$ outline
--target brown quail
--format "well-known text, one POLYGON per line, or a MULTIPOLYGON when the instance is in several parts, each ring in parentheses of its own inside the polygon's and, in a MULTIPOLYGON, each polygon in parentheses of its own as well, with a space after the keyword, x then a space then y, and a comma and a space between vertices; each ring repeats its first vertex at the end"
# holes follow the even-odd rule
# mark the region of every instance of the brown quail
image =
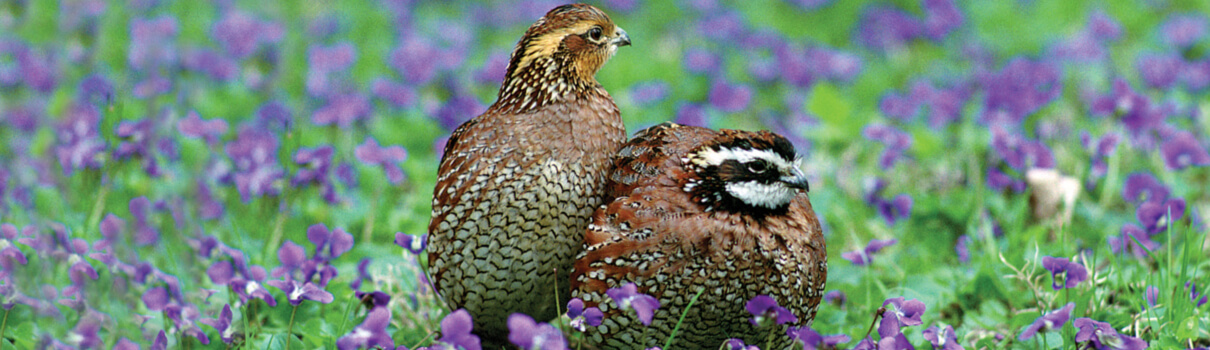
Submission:
POLYGON ((739 338, 750 344, 766 345, 766 336, 774 335, 777 350, 789 346, 786 327, 810 324, 814 317, 824 289, 827 274, 825 240, 807 195, 807 179, 797 165, 799 159, 790 141, 776 133, 710 129, 666 123, 641 131, 618 151, 606 193, 613 200, 596 211, 586 234, 586 250, 578 255, 572 277, 573 297, 581 298, 588 307, 597 306, 606 314, 602 325, 587 330, 588 341, 603 349, 641 349, 663 345, 694 295, 703 291, 686 315, 674 340, 677 348, 716 348, 729 338, 739 338), (620 310, 605 291, 635 282, 640 292, 654 296, 661 303, 649 327, 642 325, 633 310, 620 310), (768 295, 797 316, 799 321, 772 329, 754 326, 744 305, 757 295, 768 295))
POLYGON ((600 204, 611 157, 625 139, 625 130, 616 105, 594 76, 619 47, 631 44, 627 33, 600 10, 587 4, 558 6, 529 27, 512 54, 497 101, 482 114, 456 128, 445 147, 434 194, 427 267, 435 289, 452 310, 464 308, 474 317, 474 330, 488 346, 507 343, 507 317, 513 313, 524 313, 540 321, 557 317, 557 309, 569 300, 569 276, 575 255, 582 250, 583 234, 594 210, 600 204))

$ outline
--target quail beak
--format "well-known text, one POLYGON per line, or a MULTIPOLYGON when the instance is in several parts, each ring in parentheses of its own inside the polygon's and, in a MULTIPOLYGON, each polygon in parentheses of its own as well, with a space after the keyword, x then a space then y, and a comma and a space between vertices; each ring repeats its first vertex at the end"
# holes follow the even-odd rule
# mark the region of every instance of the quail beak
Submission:
POLYGON ((631 41, 626 31, 622 28, 618 27, 615 33, 615 38, 611 41, 614 45, 618 47, 623 46, 627 46, 631 45, 631 41))
POLYGON ((784 183, 788 186, 792 188, 801 189, 806 192, 809 192, 809 185, 808 180, 805 174, 799 169, 795 168, 790 175, 783 176, 780 181, 784 183))

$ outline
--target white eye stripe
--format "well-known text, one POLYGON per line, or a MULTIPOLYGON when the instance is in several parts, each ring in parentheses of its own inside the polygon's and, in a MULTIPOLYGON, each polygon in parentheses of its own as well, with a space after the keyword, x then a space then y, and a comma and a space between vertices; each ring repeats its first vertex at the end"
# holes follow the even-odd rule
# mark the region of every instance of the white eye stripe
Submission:
POLYGON ((798 168, 799 158, 792 162, 786 160, 776 153, 769 150, 761 150, 741 149, 721 148, 717 151, 710 149, 702 150, 700 157, 706 164, 701 165, 712 165, 717 166, 730 159, 735 160, 741 163, 745 163, 760 159, 767 161, 775 168, 781 170, 789 170, 798 168))

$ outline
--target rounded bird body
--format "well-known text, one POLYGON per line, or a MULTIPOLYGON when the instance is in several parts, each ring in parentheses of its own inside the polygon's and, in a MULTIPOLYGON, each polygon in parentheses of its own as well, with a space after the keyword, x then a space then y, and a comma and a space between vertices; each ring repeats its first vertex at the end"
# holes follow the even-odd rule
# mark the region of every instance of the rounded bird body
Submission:
POLYGON ((605 349, 626 349, 662 346, 684 313, 685 317, 675 338, 676 347, 716 348, 728 338, 739 338, 750 344, 766 344, 766 336, 773 334, 779 349, 789 344, 785 325, 756 326, 749 322, 752 317, 744 305, 757 295, 769 295, 799 318, 793 325, 806 325, 813 319, 826 282, 826 251, 820 225, 807 196, 805 177, 798 168, 793 147, 782 137, 768 132, 720 131, 667 123, 644 130, 619 150, 606 192, 615 199, 597 210, 586 234, 586 250, 578 256, 572 276, 573 297, 582 298, 587 306, 598 306, 606 315, 602 325, 588 330, 588 340, 605 349), (657 298, 661 302, 649 327, 640 323, 634 311, 621 310, 605 291, 635 282, 639 291, 657 298), (700 292, 699 300, 690 308, 689 301, 700 292), (785 188, 794 192, 790 197, 780 195, 785 188))
POLYGON ((452 310, 465 309, 473 316, 475 333, 489 346, 503 345, 507 339, 507 316, 523 312, 540 321, 556 318, 558 306, 569 299, 569 276, 574 257, 582 248, 583 233, 595 207, 600 204, 611 156, 626 137, 617 106, 593 76, 619 45, 629 45, 629 37, 601 11, 588 5, 567 5, 556 8, 530 27, 515 49, 497 101, 485 113, 461 125, 452 133, 443 154, 434 195, 428 252, 429 272, 434 288, 452 310))

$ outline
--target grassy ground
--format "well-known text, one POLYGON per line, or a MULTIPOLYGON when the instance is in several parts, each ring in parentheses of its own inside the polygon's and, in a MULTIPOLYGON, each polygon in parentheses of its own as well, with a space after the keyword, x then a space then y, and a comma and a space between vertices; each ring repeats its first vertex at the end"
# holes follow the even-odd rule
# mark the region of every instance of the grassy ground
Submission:
MULTIPOLYGON (((719 128, 769 129, 789 136, 806 155, 812 202, 824 223, 829 250, 829 297, 811 327, 820 333, 849 335, 843 349, 902 336, 918 348, 936 347, 924 330, 951 327, 964 348, 1015 349, 1127 346, 1132 336, 1160 349, 1210 347, 1205 299, 1210 287, 1206 217, 1210 215, 1210 43, 1209 4, 1199 1, 897 1, 595 2, 631 35, 634 46, 622 48, 597 76, 617 101, 630 132, 667 120, 719 128), (883 332, 875 315, 886 300, 899 297, 924 303, 919 323, 883 332), (1068 318, 1025 338, 1030 325, 1071 303, 1068 318), (1078 332, 1083 317, 1111 327, 1091 339, 1078 332), (1053 169, 1062 176, 1028 178, 1034 168, 1053 169), (896 240, 880 250, 866 249, 873 240, 896 240), (1047 256, 1073 262, 1043 266, 1047 256)), ((327 2, 53 1, 28 0, 0 3, 0 224, 0 294, 5 303, 0 348, 108 348, 135 344, 176 348, 331 348, 358 327, 407 347, 441 345, 441 321, 447 314, 424 284, 417 256, 395 244, 397 234, 424 235, 439 155, 434 150, 452 129, 493 102, 508 54, 525 28, 557 3, 327 2), (387 328, 375 330, 355 291, 389 294, 387 328), (269 281, 310 281, 303 302, 269 281), (230 326, 221 324, 224 305, 231 309, 230 326)), ((565 318, 556 322, 575 346, 579 337, 565 318)))

